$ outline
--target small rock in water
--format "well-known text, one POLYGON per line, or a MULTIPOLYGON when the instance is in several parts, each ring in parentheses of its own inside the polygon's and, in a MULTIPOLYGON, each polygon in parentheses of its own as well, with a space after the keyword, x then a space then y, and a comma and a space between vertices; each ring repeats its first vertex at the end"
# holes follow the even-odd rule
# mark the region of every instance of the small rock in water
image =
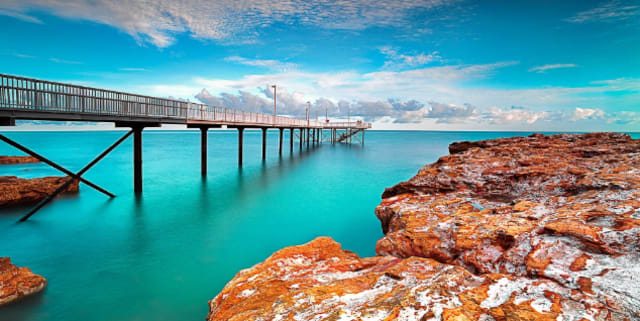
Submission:
MULTIPOLYGON (((0 207, 32 203, 40 201, 53 192, 68 180, 68 177, 47 177, 27 179, 20 178, 13 176, 0 176, 0 207)), ((74 180, 62 193, 77 193, 79 190, 78 180, 74 180)))
POLYGON ((46 285, 47 281, 42 276, 32 273, 29 268, 16 266, 11 263, 10 258, 6 257, 0 257, 0 306, 4 305, 24 297, 41 291, 46 285))

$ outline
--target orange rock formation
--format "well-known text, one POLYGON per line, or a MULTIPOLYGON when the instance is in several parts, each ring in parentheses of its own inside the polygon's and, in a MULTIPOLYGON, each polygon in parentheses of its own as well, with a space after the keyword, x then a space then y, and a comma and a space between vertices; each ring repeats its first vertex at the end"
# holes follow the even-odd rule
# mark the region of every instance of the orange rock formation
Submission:
POLYGON ((31 163, 36 163, 40 162, 38 159, 30 156, 0 156, 0 165, 12 164, 31 163))
MULTIPOLYGON (((68 177, 47 177, 28 179, 19 178, 14 176, 4 176, 0 178, 0 207, 20 204, 33 203, 41 200, 54 191, 68 179, 68 177)), ((65 189, 64 193, 77 193, 79 190, 78 182, 75 181, 65 189)))
POLYGON ((210 302, 209 320, 554 320, 640 320, 640 142, 624 134, 597 133, 580 135, 536 135, 476 142, 453 143, 450 148, 451 154, 424 168, 412 179, 386 190, 376 211, 385 235, 376 245, 377 257, 360 258, 327 238, 319 238, 305 245, 280 250, 262 263, 241 272, 210 302))
POLYGON ((45 287, 47 282, 42 276, 32 273, 29 268, 23 267, 17 267, 13 265, 8 257, 0 257, 0 306, 17 300, 25 296, 39 292, 45 287))

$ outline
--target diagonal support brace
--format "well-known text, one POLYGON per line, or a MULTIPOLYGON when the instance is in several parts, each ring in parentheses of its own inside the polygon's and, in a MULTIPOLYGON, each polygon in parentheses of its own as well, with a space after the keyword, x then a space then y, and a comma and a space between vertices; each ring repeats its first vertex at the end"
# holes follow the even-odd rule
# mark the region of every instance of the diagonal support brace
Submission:
POLYGON ((89 181, 81 177, 61 166, 49 160, 43 156, 29 149, 10 139, 5 136, 0 134, 0 139, 10 145, 35 158, 66 174, 67 175, 72 177, 108 196, 111 198, 115 197, 115 195, 111 193, 89 181))
MULTIPOLYGON (((25 221, 34 214, 41 208, 51 201, 55 196, 67 188, 76 178, 72 177, 59 187, 51 194, 41 201, 32 209, 24 216, 18 221, 22 222, 25 221)), ((119 145, 131 135, 135 131, 131 130, 93 160, 73 176, 81 176, 103 158, 119 145)))

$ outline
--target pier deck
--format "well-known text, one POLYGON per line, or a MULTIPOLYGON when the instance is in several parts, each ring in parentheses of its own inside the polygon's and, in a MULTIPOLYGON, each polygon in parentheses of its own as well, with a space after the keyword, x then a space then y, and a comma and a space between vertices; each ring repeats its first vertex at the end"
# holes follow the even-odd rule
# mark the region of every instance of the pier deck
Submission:
MULTIPOLYGON (((161 98, 110 90, 3 74, 0 74, 0 126, 15 126, 17 120, 77 121, 86 122, 112 122, 117 127, 126 127, 131 129, 128 133, 111 146, 79 172, 73 173, 1 134, 0 139, 28 154, 37 158, 70 176, 66 186, 76 179, 112 197, 114 195, 81 177, 90 168, 133 133, 134 192, 138 195, 142 193, 142 131, 147 127, 159 127, 163 124, 183 124, 190 128, 201 129, 201 175, 207 176, 207 136, 209 128, 235 128, 238 132, 238 164, 242 167, 243 155, 243 133, 246 128, 262 128, 262 160, 266 159, 267 129, 279 129, 279 154, 282 155, 283 133, 285 129, 289 129, 290 151, 293 152, 294 140, 298 137, 300 149, 313 145, 325 142, 338 143, 351 143, 353 138, 364 145, 364 133, 372 124, 360 121, 346 122, 315 121, 310 119, 300 119, 272 114, 259 113, 174 99, 161 98)), ((64 188, 60 188, 40 203, 21 220, 25 220, 48 202, 64 188)))

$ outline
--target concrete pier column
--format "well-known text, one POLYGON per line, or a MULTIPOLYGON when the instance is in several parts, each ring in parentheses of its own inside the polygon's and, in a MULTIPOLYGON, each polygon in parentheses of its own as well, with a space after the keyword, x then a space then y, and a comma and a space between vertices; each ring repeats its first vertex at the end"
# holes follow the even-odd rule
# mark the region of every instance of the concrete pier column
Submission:
POLYGON ((244 128, 240 127, 238 129, 238 164, 241 168, 242 167, 243 159, 243 134, 244 128))
POLYGON ((306 131, 306 144, 307 146, 305 147, 309 148, 310 138, 309 140, 310 136, 310 128, 307 128, 306 131))
POLYGON ((208 134, 208 128, 206 127, 202 127, 200 128, 201 134, 201 174, 204 178, 207 174, 207 148, 208 142, 207 144, 208 134))
POLYGON ((284 128, 279 128, 279 154, 281 157, 282 153, 283 139, 283 134, 284 128))
POLYGON ((267 132, 267 128, 262 128, 262 160, 266 160, 267 136, 266 138, 267 132))

